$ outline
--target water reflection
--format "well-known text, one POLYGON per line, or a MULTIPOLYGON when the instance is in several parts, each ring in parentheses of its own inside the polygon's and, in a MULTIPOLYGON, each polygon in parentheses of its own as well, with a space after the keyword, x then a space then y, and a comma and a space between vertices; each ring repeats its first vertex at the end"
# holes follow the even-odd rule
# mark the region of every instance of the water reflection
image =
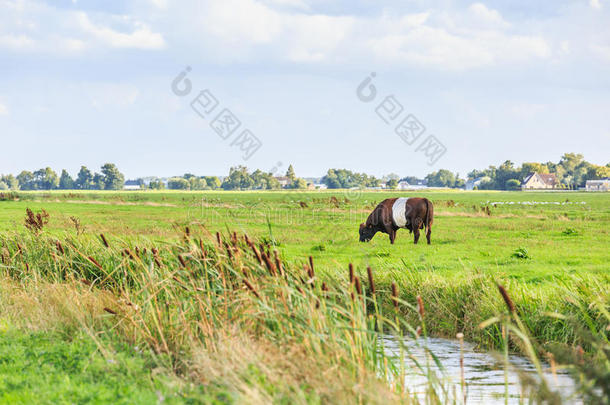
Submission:
MULTIPOLYGON (((460 341, 436 338, 414 340, 405 339, 406 384, 410 391, 415 393, 423 400, 429 385, 426 373, 434 373, 441 381, 445 391, 441 400, 462 402, 462 394, 460 372, 460 341), (426 350, 433 353, 442 366, 442 372, 426 350)), ((472 344, 464 341, 464 377, 468 404, 505 404, 505 382, 504 361, 501 355, 497 356, 487 352, 476 352, 472 344)), ((528 380, 532 382, 540 381, 533 364, 526 358, 510 354, 508 376, 508 404, 529 403, 536 385, 528 384, 528 380)), ((559 393, 564 403, 581 404, 582 400, 575 395, 576 386, 571 377, 562 369, 553 374, 547 365, 544 365, 544 375, 550 389, 559 393)), ((400 346, 396 337, 386 336, 383 340, 385 351, 391 357, 400 358, 400 346)))

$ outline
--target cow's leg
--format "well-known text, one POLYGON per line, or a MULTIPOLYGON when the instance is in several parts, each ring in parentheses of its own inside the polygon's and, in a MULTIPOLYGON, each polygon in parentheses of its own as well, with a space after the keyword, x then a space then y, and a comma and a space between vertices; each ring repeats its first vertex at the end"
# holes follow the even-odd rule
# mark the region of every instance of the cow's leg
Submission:
POLYGON ((431 243, 431 225, 428 225, 426 232, 426 234, 427 244, 430 245, 431 243))
POLYGON ((414 234, 414 244, 417 244, 420 236, 420 219, 418 219, 415 221, 415 225, 413 230, 414 234))
POLYGON ((394 244, 395 239, 396 235, 396 230, 395 230, 390 226, 386 226, 386 232, 388 233, 390 240, 391 244, 394 244))

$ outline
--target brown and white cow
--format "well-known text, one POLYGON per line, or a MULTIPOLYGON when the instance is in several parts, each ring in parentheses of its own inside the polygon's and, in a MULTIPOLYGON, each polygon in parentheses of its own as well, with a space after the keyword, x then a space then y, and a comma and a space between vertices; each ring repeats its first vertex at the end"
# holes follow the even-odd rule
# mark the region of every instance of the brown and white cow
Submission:
POLYGON ((417 244, 420 234, 420 229, 426 228, 426 235, 427 243, 430 244, 431 228, 433 221, 433 204, 426 198, 391 198, 381 201, 368 217, 365 223, 360 224, 359 234, 361 243, 370 241, 377 232, 383 232, 388 234, 391 242, 393 245, 396 235, 396 231, 401 228, 407 229, 414 234, 414 243, 417 244))

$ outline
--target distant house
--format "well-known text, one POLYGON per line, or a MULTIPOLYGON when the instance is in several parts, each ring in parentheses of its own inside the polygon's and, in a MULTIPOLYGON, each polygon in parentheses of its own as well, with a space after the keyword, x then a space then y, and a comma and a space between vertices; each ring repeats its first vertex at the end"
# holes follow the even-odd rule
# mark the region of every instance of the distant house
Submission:
POLYGON ((410 184, 406 181, 402 180, 404 181, 399 181, 396 188, 399 190, 405 190, 411 188, 410 184))
POLYGON ((522 184, 522 190, 545 189, 553 189, 557 187, 558 183, 557 179, 555 174, 543 174, 535 172, 527 176, 524 180, 522 184))
POLYGON ((142 189, 142 188, 139 181, 137 180, 128 180, 124 182, 123 190, 138 190, 142 189))
POLYGON ((466 181, 465 186, 465 190, 474 190, 475 187, 479 187, 481 183, 485 178, 485 176, 481 177, 478 177, 474 179, 470 179, 466 181))
POLYGON ((610 191, 610 178, 603 178, 605 179, 593 180, 588 180, 586 181, 585 190, 588 191, 610 191))
POLYGON ((284 188, 288 186, 291 182, 290 178, 288 177, 280 176, 282 177, 275 177, 275 178, 279 183, 282 188, 284 188))
POLYGON ((315 189, 319 190, 323 190, 328 188, 326 184, 322 183, 315 183, 314 186, 315 189))

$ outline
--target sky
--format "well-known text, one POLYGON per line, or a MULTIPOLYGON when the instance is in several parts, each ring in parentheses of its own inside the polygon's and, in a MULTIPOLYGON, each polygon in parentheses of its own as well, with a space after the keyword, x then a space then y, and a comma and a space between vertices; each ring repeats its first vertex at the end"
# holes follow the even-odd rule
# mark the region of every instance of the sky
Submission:
POLYGON ((291 163, 300 177, 322 177, 328 168, 346 168, 379 176, 391 173, 420 176, 442 168, 462 174, 510 160, 516 163, 558 161, 564 152, 581 152, 589 162, 605 165, 610 161, 610 0, 532 2, 528 0, 474 2, 470 1, 376 0, 195 0, 69 1, 0 0, 0 173, 14 173, 48 166, 76 174, 82 164, 94 170, 111 161, 128 177, 184 175, 226 175, 230 167, 240 165, 283 173, 291 163), (407 132, 396 130, 410 124, 407 132))

